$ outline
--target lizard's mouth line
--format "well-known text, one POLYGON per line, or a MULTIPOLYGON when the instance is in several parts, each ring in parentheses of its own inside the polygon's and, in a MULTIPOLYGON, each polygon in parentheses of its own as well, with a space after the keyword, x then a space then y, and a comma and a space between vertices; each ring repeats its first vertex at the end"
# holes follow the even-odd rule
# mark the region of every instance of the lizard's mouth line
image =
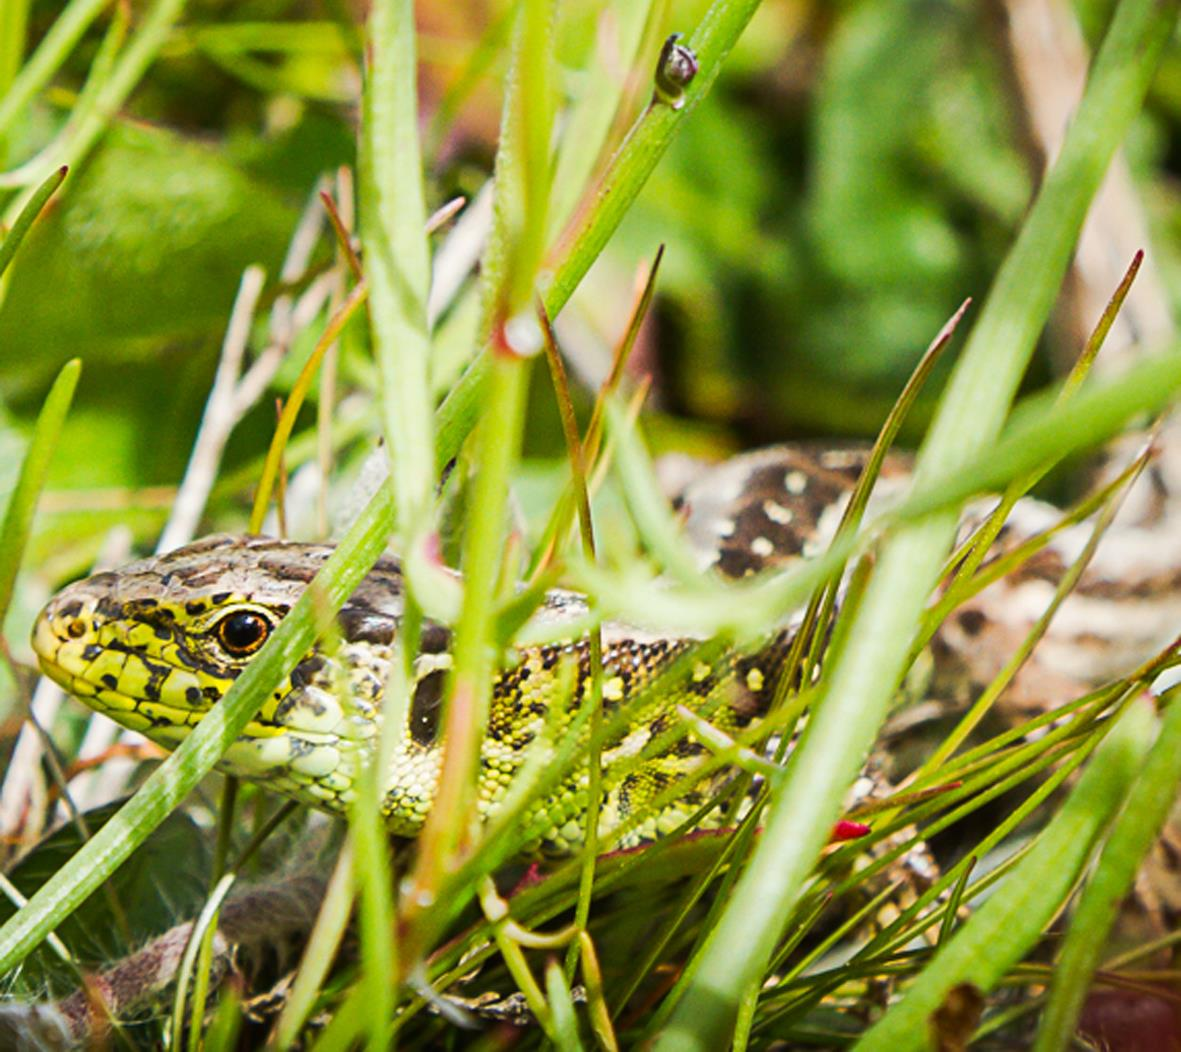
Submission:
POLYGON ((87 705, 127 727, 147 733, 173 728, 177 737, 183 737, 210 710, 179 707, 164 701, 154 701, 126 694, 106 684, 95 682, 83 672, 77 672, 49 657, 40 654, 39 663, 43 673, 73 696, 85 699, 87 705))
MULTIPOLYGON (((175 748, 208 713, 210 709, 192 709, 180 707, 164 701, 155 701, 130 696, 72 671, 42 654, 39 659, 42 672, 69 693, 84 700, 85 704, 128 729, 135 730, 169 749, 175 748)), ((295 728, 251 720, 241 733, 238 740, 262 741, 284 736, 298 737, 313 742, 321 736, 295 728)))
MULTIPOLYGON (((68 693, 82 700, 87 706, 127 728, 141 733, 169 750, 180 744, 211 710, 216 701, 196 707, 177 703, 165 693, 154 699, 121 691, 119 677, 111 672, 104 673, 96 662, 82 657, 87 642, 85 638, 62 640, 44 618, 40 618, 34 630, 34 646, 42 672, 68 693)), ((260 742, 286 737, 310 744, 338 744, 338 736, 318 729, 260 721, 256 716, 240 733, 238 740, 260 742)), ((169 664, 168 676, 192 677, 192 670, 169 664)), ((166 664, 158 657, 154 657, 155 664, 166 664)))

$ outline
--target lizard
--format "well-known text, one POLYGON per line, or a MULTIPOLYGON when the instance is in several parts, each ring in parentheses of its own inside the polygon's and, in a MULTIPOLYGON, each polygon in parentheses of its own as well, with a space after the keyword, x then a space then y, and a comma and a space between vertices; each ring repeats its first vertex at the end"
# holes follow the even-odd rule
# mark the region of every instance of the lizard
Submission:
MULTIPOLYGON (((36 621, 32 642, 44 672, 85 704, 171 750, 221 698, 331 553, 331 545, 218 534, 172 552, 75 582, 52 599, 36 621)), ((696 657, 698 640, 608 622, 603 625, 603 705, 608 718, 619 712, 617 731, 603 747, 600 835, 627 849, 680 827, 718 793, 733 772, 717 769, 691 784, 710 759, 710 749, 684 728, 678 705, 701 716, 727 737, 741 734, 762 719, 777 692, 793 624, 777 626, 753 649, 721 648, 706 659, 696 657)), ((221 769, 320 809, 343 814, 352 799, 361 765, 375 746, 404 595, 400 563, 383 556, 338 614, 339 650, 314 647, 294 667, 219 763, 221 769)), ((833 535, 868 452, 796 445, 751 452, 704 471, 678 497, 686 535, 702 553, 702 570, 737 578, 786 565, 821 551, 833 535)), ((1133 526, 1107 539, 1008 695, 1062 701, 1160 647, 1181 614, 1181 539, 1165 528, 1133 526)), ((496 813, 530 749, 550 747, 569 726, 590 678, 590 648, 584 634, 514 649, 494 677, 489 724, 479 759, 478 810, 485 819, 496 813)), ((932 643, 939 689, 969 693, 989 679, 1046 603, 1056 577, 1082 550, 1086 524, 1065 529, 1018 571, 975 596, 949 618, 932 643)), ((450 630, 428 621, 414 665, 415 682, 383 784, 383 812, 391 833, 414 837, 429 815, 441 765, 440 710, 450 658, 450 630)), ((530 813, 530 853, 537 857, 568 855, 582 844, 588 800, 585 762, 530 813)), ((1014 543, 1054 524, 1058 511, 1026 497, 1016 505, 1001 542, 1014 543)), ((588 600, 573 591, 548 591, 534 619, 561 627, 585 616, 588 600)), ((891 455, 875 488, 876 500, 887 500, 908 482, 908 461, 891 455)), ((704 829, 721 820, 716 811, 701 820, 704 829)), ((980 521, 979 507, 965 521, 980 521)))

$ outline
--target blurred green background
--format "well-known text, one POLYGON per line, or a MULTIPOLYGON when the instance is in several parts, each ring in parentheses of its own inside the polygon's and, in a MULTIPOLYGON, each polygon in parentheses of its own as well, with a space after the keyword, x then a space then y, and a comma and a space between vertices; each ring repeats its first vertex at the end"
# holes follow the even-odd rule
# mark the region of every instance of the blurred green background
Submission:
MULTIPOLYGON (((1042 161, 1029 129, 1029 99, 1019 85, 1006 3, 959 0, 766 0, 711 96, 691 119, 567 313, 574 357, 580 331, 611 340, 626 316, 635 268, 667 244, 656 307, 637 354, 636 368, 654 376, 654 403, 664 412, 656 443, 719 451, 792 436, 873 434, 923 348, 965 296, 982 296, 1036 184, 1042 161)), ((106 522, 125 521, 146 542, 166 517, 168 491, 183 473, 242 268, 257 261, 274 277, 299 214, 322 176, 355 161, 361 5, 344 0, 191 0, 162 50, 94 150, 77 166, 17 256, 0 310, 0 490, 10 483, 21 442, 57 368, 72 355, 84 358, 83 379, 39 522, 34 563, 53 557, 106 522)), ((503 70, 507 1, 425 2, 419 4, 422 112, 430 206, 478 190, 492 167, 503 70)), ((1176 182, 1181 94, 1181 49, 1173 47, 1126 152, 1157 247, 1153 262, 1167 289, 1175 268, 1171 240, 1181 218, 1176 182)), ((36 155, 68 120, 118 4, 109 5, 0 149, 7 170, 36 155)), ((563 3, 559 59, 563 97, 577 98, 593 53, 609 54, 618 8, 585 0, 563 3)), ((7 81, 62 11, 61 2, 11 3, 5 32, 7 81)), ((230 441, 225 472, 251 464, 264 452, 275 416, 265 398, 230 441)), ((527 448, 540 457, 561 451, 556 417, 543 388, 535 397, 527 448)), ((1054 4, 1087 39, 1102 30, 1109 3, 1054 4)), ((216 493, 208 523, 242 518, 249 474, 216 493)), ((690 30, 707 7, 703 0, 670 0, 662 16, 664 30, 690 30)), ((342 383, 365 376, 364 333, 354 325, 342 383)), ((1065 323, 1047 337, 1069 350, 1077 334, 1065 323)), ((129 5, 132 30, 153 5, 139 0, 129 5)), ((906 432, 913 442, 925 419, 922 405, 906 432)))

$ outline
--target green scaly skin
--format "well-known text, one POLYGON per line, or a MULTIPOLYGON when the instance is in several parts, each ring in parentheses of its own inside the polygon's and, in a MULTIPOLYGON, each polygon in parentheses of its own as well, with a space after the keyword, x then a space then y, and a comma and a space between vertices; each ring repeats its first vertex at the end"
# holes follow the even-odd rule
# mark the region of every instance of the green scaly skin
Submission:
MULTIPOLYGON (((222 535, 70 585, 48 605, 35 626, 33 643, 45 673, 89 706, 168 749, 175 748, 228 688, 333 550, 321 545, 222 535)), ((678 705, 700 714, 726 735, 738 734, 762 716, 773 693, 785 637, 750 655, 726 650, 709 664, 692 655, 693 642, 610 625, 604 627, 603 710, 616 730, 603 749, 604 792, 599 834, 626 848, 677 828, 714 795, 731 772, 716 770, 669 803, 669 787, 712 759, 709 751, 686 735, 678 705)), ((321 809, 343 813, 353 796, 360 767, 377 741, 381 703, 402 610, 402 578, 395 560, 381 559, 339 614, 342 644, 333 656, 314 648, 298 663, 221 760, 220 769, 321 809)), ((526 757, 539 748, 547 758, 571 722, 590 679, 588 646, 584 638, 516 649, 495 679, 479 774, 479 812, 484 819, 495 813, 526 757)), ((438 716, 449 660, 447 629, 428 623, 415 666, 416 684, 385 783, 384 809, 391 832, 412 837, 422 828, 434 797, 442 753, 438 716)), ((573 771, 530 817, 533 854, 558 855, 577 849, 585 833, 586 765, 573 771)), ((586 603, 572 592, 549 592, 537 617, 559 622, 583 616, 586 603)))

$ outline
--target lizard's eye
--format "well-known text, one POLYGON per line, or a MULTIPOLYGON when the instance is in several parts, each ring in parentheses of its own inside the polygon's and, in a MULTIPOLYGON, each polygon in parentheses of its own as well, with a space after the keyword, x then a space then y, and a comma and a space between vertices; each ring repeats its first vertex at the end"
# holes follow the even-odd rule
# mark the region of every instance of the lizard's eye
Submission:
POLYGON ((269 620, 259 613, 252 611, 239 611, 230 614, 218 621, 214 630, 218 641, 229 654, 236 657, 243 657, 253 653, 261 647, 271 632, 272 626, 269 620))

